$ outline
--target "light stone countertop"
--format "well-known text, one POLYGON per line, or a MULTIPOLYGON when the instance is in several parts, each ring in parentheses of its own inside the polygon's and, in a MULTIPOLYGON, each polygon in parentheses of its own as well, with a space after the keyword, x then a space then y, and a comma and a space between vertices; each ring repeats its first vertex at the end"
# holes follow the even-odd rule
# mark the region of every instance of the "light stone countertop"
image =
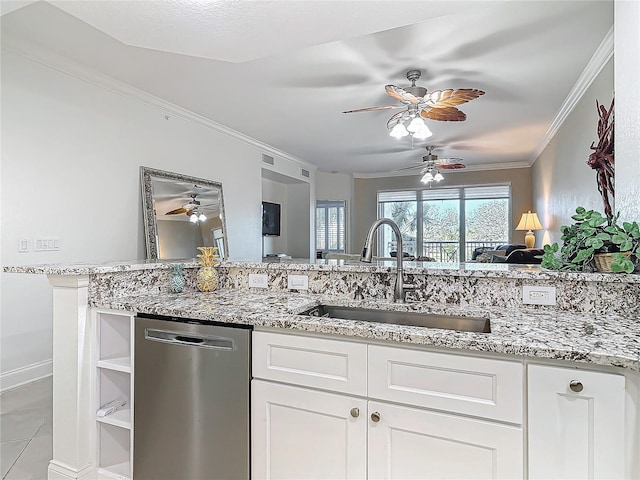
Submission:
MULTIPOLYGON (((459 263, 413 262, 404 261, 403 266, 405 274, 415 274, 462 277, 531 279, 557 281, 577 281, 640 284, 640 275, 632 274, 591 273, 575 272, 560 272, 543 269, 537 265, 496 264, 486 263, 459 263)), ((195 268, 199 266, 197 259, 179 259, 177 260, 140 260, 94 264, 89 263, 67 264, 49 264, 14 266, 4 266, 3 271, 7 273, 16 273, 58 275, 91 275, 148 270, 169 269, 175 264, 181 264, 186 268, 195 268)), ((297 272, 309 271, 365 273, 393 273, 396 269, 396 261, 380 261, 369 264, 355 261, 333 260, 315 260, 312 264, 307 260, 294 260, 269 262, 249 261, 222 261, 219 267, 228 269, 285 270, 297 272)))
POLYGON ((206 293, 190 293, 123 297, 91 302, 94 307, 200 320, 279 328, 410 344, 561 360, 627 368, 640 372, 640 319, 609 315, 603 316, 529 309, 508 310, 491 307, 472 308, 430 304, 425 302, 400 304, 371 300, 360 301, 297 293, 230 289, 206 293), (460 332, 440 329, 383 324, 368 322, 304 316, 298 314, 319 303, 347 306, 428 312, 441 314, 471 316, 489 316, 491 323, 491 333, 460 332))

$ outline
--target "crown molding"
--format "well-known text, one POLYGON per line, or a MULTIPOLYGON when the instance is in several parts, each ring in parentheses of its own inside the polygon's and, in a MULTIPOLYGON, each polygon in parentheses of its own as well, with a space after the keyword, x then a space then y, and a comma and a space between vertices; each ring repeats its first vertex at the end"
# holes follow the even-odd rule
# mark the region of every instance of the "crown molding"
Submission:
POLYGON ((529 160, 529 166, 533 165, 553 138, 566 119, 584 95, 589 87, 607 63, 613 57, 614 51, 614 29, 613 25, 605 36, 569 93, 541 141, 538 143, 529 160))
POLYGON ((257 148, 265 153, 292 161, 312 170, 316 170, 317 166, 261 141, 212 120, 208 118, 172 103, 86 66, 69 58, 48 50, 37 44, 16 37, 5 30, 2 34, 2 49, 28 59, 36 63, 90 84, 158 111, 170 117, 175 117, 194 124, 208 128, 226 136, 257 148))
MULTIPOLYGON (((453 169, 444 171, 445 174, 479 171, 498 170, 510 169, 529 168, 530 164, 526 161, 520 161, 518 162, 499 163, 480 165, 472 165, 468 166, 463 169, 453 169)), ((352 174, 354 178, 382 178, 408 176, 415 176, 419 174, 419 170, 417 168, 416 171, 412 173, 407 173, 407 171, 378 172, 370 173, 354 173, 352 174)))

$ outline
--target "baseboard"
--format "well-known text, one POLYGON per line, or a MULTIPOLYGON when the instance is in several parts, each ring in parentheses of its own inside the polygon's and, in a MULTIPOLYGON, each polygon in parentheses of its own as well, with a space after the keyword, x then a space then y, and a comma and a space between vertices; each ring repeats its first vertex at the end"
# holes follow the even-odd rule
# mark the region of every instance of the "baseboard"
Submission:
POLYGON ((0 375, 0 394, 6 391, 52 375, 52 359, 48 360, 5 372, 0 375))

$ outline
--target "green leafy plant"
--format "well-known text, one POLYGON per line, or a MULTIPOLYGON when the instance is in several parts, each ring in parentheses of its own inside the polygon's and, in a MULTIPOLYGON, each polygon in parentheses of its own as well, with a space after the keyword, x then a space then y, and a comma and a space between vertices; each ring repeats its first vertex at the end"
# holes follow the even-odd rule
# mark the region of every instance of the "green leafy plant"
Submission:
POLYGON ((576 222, 571 225, 561 227, 562 249, 556 243, 544 246, 544 252, 541 266, 545 268, 566 271, 594 271, 593 263, 594 255, 598 253, 613 253, 612 271, 632 273, 635 268, 634 260, 637 261, 640 242, 640 228, 637 222, 625 222, 619 226, 619 214, 610 218, 605 217, 599 212, 578 207, 572 218, 576 222))

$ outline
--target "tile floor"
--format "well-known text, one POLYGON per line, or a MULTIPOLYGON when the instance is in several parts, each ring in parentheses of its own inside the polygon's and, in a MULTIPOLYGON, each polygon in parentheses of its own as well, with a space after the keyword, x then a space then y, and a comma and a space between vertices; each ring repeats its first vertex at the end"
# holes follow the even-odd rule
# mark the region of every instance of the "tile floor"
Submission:
POLYGON ((48 463, 52 456, 52 377, 49 377, 3 393, 0 397, 0 467, 2 480, 35 480, 46 479, 48 463))

